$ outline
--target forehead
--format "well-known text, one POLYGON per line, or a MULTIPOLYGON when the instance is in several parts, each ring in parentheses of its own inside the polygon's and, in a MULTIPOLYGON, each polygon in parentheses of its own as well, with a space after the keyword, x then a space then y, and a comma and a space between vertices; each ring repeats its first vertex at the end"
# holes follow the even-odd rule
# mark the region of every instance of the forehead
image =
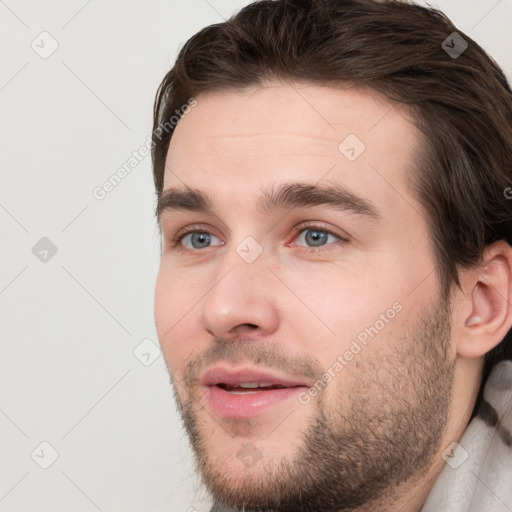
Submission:
POLYGON ((341 184, 358 195, 369 197, 383 208, 393 208, 400 195, 405 201, 416 202, 409 189, 409 180, 416 162, 416 151, 421 139, 420 133, 404 110, 377 92, 355 88, 338 88, 300 83, 286 84, 277 83, 242 91, 218 91, 201 94, 196 99, 198 104, 180 120, 172 138, 167 157, 164 178, 164 189, 186 185, 204 190, 216 200, 228 200, 231 205, 242 201, 246 203, 269 183, 317 182, 322 181, 341 184))

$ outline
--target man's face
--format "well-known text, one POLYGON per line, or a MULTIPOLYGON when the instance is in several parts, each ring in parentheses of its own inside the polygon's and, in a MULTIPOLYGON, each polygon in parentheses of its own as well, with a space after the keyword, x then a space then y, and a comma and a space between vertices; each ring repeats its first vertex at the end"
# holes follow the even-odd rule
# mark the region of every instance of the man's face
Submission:
POLYGON ((198 200, 168 200, 162 213, 163 251, 155 292, 155 317, 158 334, 180 409, 203 479, 216 498, 237 507, 309 510, 349 509, 368 503, 412 476, 424 475, 439 445, 447 419, 455 353, 450 341, 450 307, 441 300, 427 220, 409 185, 421 136, 412 123, 376 93, 313 86, 276 84, 246 92, 216 92, 198 96, 198 104, 181 120, 173 136, 166 162, 164 191, 197 189, 208 199, 212 211, 199 207, 198 200), (332 189, 329 203, 325 203, 325 189, 332 189))

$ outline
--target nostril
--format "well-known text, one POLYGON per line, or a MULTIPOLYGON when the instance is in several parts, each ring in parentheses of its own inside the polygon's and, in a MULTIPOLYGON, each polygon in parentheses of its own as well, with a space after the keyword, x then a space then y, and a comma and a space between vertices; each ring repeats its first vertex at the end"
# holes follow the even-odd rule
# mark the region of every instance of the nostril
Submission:
POLYGON ((259 326, 255 324, 247 323, 243 323, 245 324, 240 324, 235 327, 231 330, 231 332, 235 332, 246 331, 253 331, 259 328, 259 326))

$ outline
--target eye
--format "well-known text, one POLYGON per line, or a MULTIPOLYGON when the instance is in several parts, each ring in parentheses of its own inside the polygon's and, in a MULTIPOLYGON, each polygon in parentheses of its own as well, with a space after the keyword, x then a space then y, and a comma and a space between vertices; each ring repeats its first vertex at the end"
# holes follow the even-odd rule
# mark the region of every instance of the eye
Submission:
MULTIPOLYGON (((203 249, 208 247, 212 245, 212 238, 221 241, 211 233, 207 231, 203 231, 197 230, 193 228, 185 233, 181 233, 175 240, 175 245, 184 245, 185 248, 193 250, 198 249, 203 249), (185 245, 187 240, 191 245, 185 245)), ((221 243, 213 245, 222 245, 222 241, 221 243)))
POLYGON ((311 252, 315 251, 317 247, 319 248, 339 240, 347 241, 340 236, 333 233, 331 231, 319 226, 313 226, 298 226, 295 231, 296 235, 294 239, 298 240, 292 245, 305 246, 311 252))

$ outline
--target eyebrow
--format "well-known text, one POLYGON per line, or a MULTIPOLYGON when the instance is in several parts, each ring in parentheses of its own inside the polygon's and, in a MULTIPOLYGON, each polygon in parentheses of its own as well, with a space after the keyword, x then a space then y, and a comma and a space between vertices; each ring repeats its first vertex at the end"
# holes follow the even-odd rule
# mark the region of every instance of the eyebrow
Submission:
MULTIPOLYGON (((339 211, 348 211, 373 221, 379 221, 381 217, 374 205, 368 200, 359 196, 340 185, 332 184, 286 183, 263 190, 257 202, 258 209, 264 214, 268 214, 275 210, 284 209, 310 208, 317 206, 323 206, 339 211)), ((163 212, 184 211, 190 211, 208 213, 217 215, 216 211, 208 197, 200 189, 185 186, 177 188, 171 188, 164 190, 158 200, 156 210, 156 216, 159 224, 163 212)))

